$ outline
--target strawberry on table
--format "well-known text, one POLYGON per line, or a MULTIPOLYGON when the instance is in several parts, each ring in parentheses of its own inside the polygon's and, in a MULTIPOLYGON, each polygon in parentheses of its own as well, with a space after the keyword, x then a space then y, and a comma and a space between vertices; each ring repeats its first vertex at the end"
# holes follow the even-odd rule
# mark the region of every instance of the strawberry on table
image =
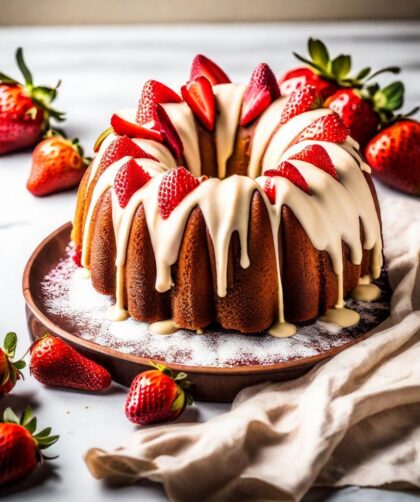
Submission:
POLYGON ((58 121, 64 120, 64 114, 52 108, 51 104, 56 98, 58 85, 53 88, 35 85, 30 71, 26 65, 23 56, 23 52, 20 47, 16 53, 16 60, 24 78, 24 84, 0 72, 0 155, 30 147, 37 143, 41 138, 44 132, 49 129, 49 119, 53 118, 58 121))
POLYGON ((210 131, 214 129, 216 109, 214 93, 210 82, 206 77, 202 76, 192 81, 189 82, 181 88, 181 93, 184 100, 203 125, 210 131))
POLYGON ((403 103, 404 89, 403 83, 398 81, 392 83, 381 90, 377 85, 370 86, 365 89, 341 89, 335 93, 326 100, 325 105, 339 114, 343 122, 350 129, 350 135, 359 143, 361 147, 365 147, 368 142, 377 132, 381 123, 384 124, 393 118, 393 112, 401 107, 403 103))
POLYGON ((231 82, 229 78, 223 70, 215 63, 204 55, 198 54, 200 55, 196 55, 193 61, 190 76, 190 81, 193 81, 199 77, 203 76, 207 78, 212 85, 223 84, 231 82))
POLYGON ((111 385, 111 377, 108 371, 100 365, 78 353, 76 350, 59 338, 51 335, 46 335, 33 343, 30 352, 31 356, 30 365, 30 370, 32 375, 40 382, 48 386, 68 388, 94 392, 106 390, 111 385))
POLYGON ((308 41, 308 47, 309 57, 304 57, 294 52, 295 57, 307 66, 297 68, 290 70, 281 77, 279 81, 280 90, 282 95, 288 95, 297 89, 307 85, 311 85, 317 88, 323 99, 325 99, 341 88, 350 88, 359 89, 363 87, 366 81, 371 79, 384 72, 398 73, 401 70, 397 67, 388 67, 371 73, 371 68, 367 67, 359 71, 354 77, 350 75, 352 63, 350 55, 340 55, 332 60, 326 46, 321 40, 310 38, 308 41))
POLYGON ((77 139, 72 141, 67 139, 60 135, 54 134, 40 142, 32 153, 32 166, 29 178, 27 182, 27 188, 34 196, 44 196, 73 188, 79 184, 86 170, 90 159, 83 157, 83 151, 77 139))
POLYGON ((51 435, 51 428, 49 427, 37 433, 36 434, 37 420, 33 415, 32 411, 29 407, 24 411, 20 420, 9 407, 4 412, 3 419, 0 423, 0 485, 2 485, 22 479, 34 471, 39 464, 46 458, 42 453, 42 451, 55 443, 59 439, 59 435, 51 435))
POLYGON ((280 95, 279 87, 273 72, 267 64, 263 63, 256 67, 251 76, 250 81, 245 91, 242 107, 240 121, 240 126, 245 126, 249 124, 263 113, 273 101, 275 101, 280 95))
POLYGON ((192 191, 200 184, 201 180, 193 176, 185 167, 180 166, 171 170, 164 175, 160 184, 158 194, 158 201, 160 214, 165 219, 169 217, 171 213, 180 202, 192 191))
POLYGON ((416 195, 420 195, 420 124, 418 121, 409 119, 402 119, 387 127, 378 133, 368 144, 365 151, 366 158, 372 169, 373 174, 381 181, 403 192, 416 195))
POLYGON ((125 406, 125 412, 128 419, 135 424, 142 425, 174 420, 181 415, 187 404, 192 404, 192 397, 184 391, 190 386, 186 380, 187 376, 185 373, 179 373, 175 376, 172 370, 162 365, 154 365, 156 369, 148 370, 141 373, 134 378, 130 387, 125 406))
POLYGON ((25 367, 26 363, 22 360, 14 361, 17 344, 17 334, 10 332, 5 336, 3 349, 0 348, 0 398, 11 391, 15 385, 18 379, 22 378, 21 370, 25 367))

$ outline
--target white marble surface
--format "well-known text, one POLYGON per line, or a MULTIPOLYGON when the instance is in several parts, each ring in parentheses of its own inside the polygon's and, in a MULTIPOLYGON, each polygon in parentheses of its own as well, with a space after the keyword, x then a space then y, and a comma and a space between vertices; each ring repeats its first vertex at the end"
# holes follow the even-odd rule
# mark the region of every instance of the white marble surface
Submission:
MULTIPOLYGON (((98 133, 105 128, 112 110, 136 104, 143 81, 152 77, 176 86, 187 78, 190 62, 195 53, 202 52, 216 59, 234 79, 247 80, 252 69, 261 61, 266 61, 279 73, 293 64, 292 49, 304 53, 307 36, 321 37, 337 52, 351 52, 354 56, 356 69, 368 65, 379 67, 398 63, 404 70, 402 77, 407 86, 407 110, 420 102, 419 78, 420 74, 420 22, 407 23, 243 25, 161 26, 42 28, 0 28, 0 68, 6 73, 17 75, 12 54, 17 46, 23 46, 29 63, 39 83, 52 84, 60 77, 63 82, 57 106, 68 112, 67 132, 80 138, 88 153, 98 133)), ((110 448, 119 444, 134 428, 124 417, 123 409, 125 390, 116 385, 107 396, 95 396, 44 388, 33 380, 26 370, 26 381, 19 383, 14 394, 0 403, 1 410, 11 403, 18 411, 30 403, 36 411, 41 426, 51 425, 62 436, 51 452, 60 456, 19 485, 0 491, 0 496, 6 500, 48 502, 58 501, 137 500, 158 501, 167 499, 160 487, 145 483, 126 488, 113 488, 94 481, 87 471, 81 458, 84 451, 91 446, 110 448)), ((71 217, 76 193, 72 192, 43 199, 33 198, 24 188, 30 165, 30 153, 21 153, 0 158, 0 337, 12 329, 20 334, 20 353, 25 350, 29 342, 25 323, 24 304, 21 292, 21 275, 29 255, 42 238, 71 217)), ((417 495, 350 488, 336 492, 313 491, 307 500, 414 500, 417 495)), ((205 420, 227 409, 227 405, 198 403, 183 416, 181 420, 205 420)), ((379 186, 380 197, 396 196, 391 190, 379 186)))

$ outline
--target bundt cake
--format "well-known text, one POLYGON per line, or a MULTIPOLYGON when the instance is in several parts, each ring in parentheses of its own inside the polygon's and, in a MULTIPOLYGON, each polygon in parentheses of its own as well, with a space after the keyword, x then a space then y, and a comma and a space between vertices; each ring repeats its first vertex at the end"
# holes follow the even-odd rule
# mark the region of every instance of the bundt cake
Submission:
POLYGON ((232 84, 227 76, 215 63, 200 55, 194 59, 190 79, 179 94, 153 79, 145 84, 137 111, 130 110, 113 115, 109 129, 98 139, 95 156, 80 186, 72 235, 81 266, 90 271, 93 286, 98 292, 115 297, 115 306, 110 309, 110 318, 117 321, 131 317, 151 324, 151 332, 168 333, 178 328, 200 330, 215 322, 227 330, 254 333, 266 330, 277 337, 295 334, 295 324, 317 319, 347 327, 358 322, 358 313, 345 308, 345 298, 353 292, 360 299, 369 300, 378 296, 380 290, 370 281, 380 275, 382 264, 382 246, 379 208, 369 168, 337 114, 324 107, 315 87, 307 86, 282 98, 275 76, 265 63, 254 69, 249 85, 232 84))

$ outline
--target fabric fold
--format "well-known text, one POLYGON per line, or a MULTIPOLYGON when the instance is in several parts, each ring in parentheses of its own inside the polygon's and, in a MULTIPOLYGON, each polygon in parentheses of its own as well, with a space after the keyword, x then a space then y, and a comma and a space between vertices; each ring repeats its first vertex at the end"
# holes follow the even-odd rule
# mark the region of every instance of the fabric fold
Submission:
POLYGON ((88 450, 85 460, 93 476, 131 483, 143 478, 162 483, 170 499, 176 501, 236 501, 300 500, 312 485, 339 486, 350 484, 365 486, 383 486, 397 484, 420 488, 420 311, 416 311, 420 304, 419 267, 420 232, 419 200, 387 199, 382 205, 385 246, 390 280, 394 290, 391 317, 375 330, 373 335, 318 366, 302 377, 293 381, 261 385, 245 389, 237 396, 230 412, 201 424, 172 424, 135 432, 126 445, 111 452, 95 449, 88 450))

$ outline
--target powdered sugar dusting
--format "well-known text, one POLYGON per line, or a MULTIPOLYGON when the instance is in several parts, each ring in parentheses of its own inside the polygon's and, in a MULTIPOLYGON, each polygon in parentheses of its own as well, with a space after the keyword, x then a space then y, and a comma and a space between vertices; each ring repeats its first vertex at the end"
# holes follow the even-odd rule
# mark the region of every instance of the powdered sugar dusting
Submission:
POLYGON ((99 294, 94 289, 89 278, 85 277, 82 270, 77 268, 69 256, 69 248, 66 256, 42 281, 42 291, 45 315, 68 331, 84 339, 122 352, 156 360, 193 366, 222 367, 229 367, 241 365, 266 365, 295 360, 315 355, 346 344, 375 326, 389 315, 389 293, 384 277, 378 283, 384 293, 378 301, 370 303, 350 300, 346 303, 351 308, 357 310, 361 317, 359 324, 351 328, 343 329, 319 321, 299 327, 296 335, 290 338, 274 338, 266 333, 242 335, 215 327, 206 329, 204 335, 182 329, 168 336, 150 334, 148 330, 148 324, 129 319, 121 322, 112 322, 108 320, 108 309, 113 303, 113 299, 99 294))

